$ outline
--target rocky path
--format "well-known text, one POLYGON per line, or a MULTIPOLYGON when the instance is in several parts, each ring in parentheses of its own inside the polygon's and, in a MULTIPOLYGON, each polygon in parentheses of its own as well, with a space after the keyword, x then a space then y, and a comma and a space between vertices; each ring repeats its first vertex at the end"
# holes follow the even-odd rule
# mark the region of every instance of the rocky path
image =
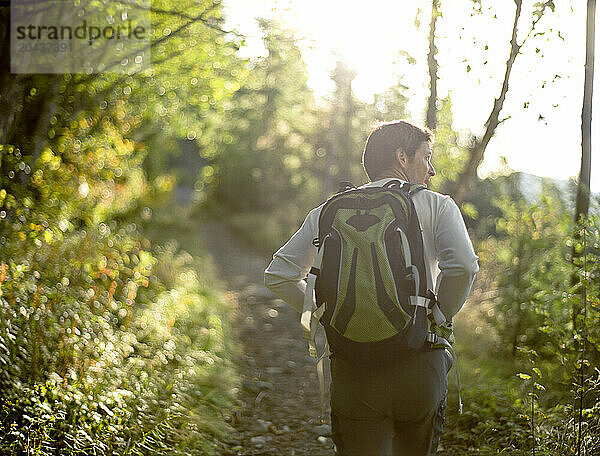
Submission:
MULTIPOLYGON (((238 407, 231 419, 235 432, 227 443, 222 456, 278 455, 305 455, 318 456, 333 455, 329 423, 319 423, 319 391, 314 360, 308 356, 306 344, 302 338, 298 314, 263 286, 263 271, 269 260, 248 248, 233 234, 217 222, 201 223, 198 239, 203 239, 204 248, 210 253, 226 285, 233 294, 236 305, 236 315, 233 323, 234 335, 243 349, 238 361, 242 379, 242 386, 238 396, 238 407)), ((329 420, 328 408, 325 417, 329 420)))

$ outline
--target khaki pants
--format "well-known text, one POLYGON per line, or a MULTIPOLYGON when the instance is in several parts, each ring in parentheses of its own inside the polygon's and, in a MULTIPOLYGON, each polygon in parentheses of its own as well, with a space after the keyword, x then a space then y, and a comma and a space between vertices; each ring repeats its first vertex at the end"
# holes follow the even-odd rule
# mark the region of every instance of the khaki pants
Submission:
POLYGON ((447 391, 447 374, 452 365, 452 358, 446 350, 437 349, 414 354, 395 365, 375 368, 357 367, 335 357, 331 359, 331 414, 332 434, 337 456, 430 456, 435 455, 443 425, 447 391))

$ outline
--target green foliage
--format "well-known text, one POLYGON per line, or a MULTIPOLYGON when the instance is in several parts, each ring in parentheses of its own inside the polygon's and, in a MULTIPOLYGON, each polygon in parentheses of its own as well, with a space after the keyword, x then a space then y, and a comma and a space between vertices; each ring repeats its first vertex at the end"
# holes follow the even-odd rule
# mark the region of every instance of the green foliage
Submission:
POLYGON ((310 140, 312 127, 316 122, 312 112, 312 95, 306 86, 307 76, 300 52, 292 35, 272 24, 263 21, 264 43, 269 55, 248 62, 245 69, 248 73, 246 84, 237 91, 225 108, 220 124, 221 134, 214 139, 214 149, 207 149, 207 158, 214 159, 214 165, 205 169, 199 179, 200 188, 212 189, 211 198, 236 212, 271 211, 283 201, 299 201, 314 193, 317 182, 311 174, 314 150, 310 140))
POLYGON ((401 84, 375 96, 374 103, 363 103, 354 98, 351 87, 355 73, 342 62, 338 62, 331 76, 335 89, 331 96, 318 105, 307 85, 307 71, 294 35, 274 22, 260 21, 264 36, 263 41, 267 54, 247 62, 245 68, 248 75, 244 83, 224 106, 224 110, 219 126, 220 135, 214 137, 214 141, 200 153, 211 163, 199 173, 196 189, 204 195, 202 199, 214 214, 224 214, 234 228, 259 248, 274 250, 297 228, 307 212, 337 191, 340 181, 349 180, 358 185, 367 181, 360 161, 367 134, 376 121, 405 117, 407 97, 403 94, 407 88, 401 84))
POLYGON ((579 446, 591 453, 598 451, 598 440, 594 433, 598 428, 598 409, 600 402, 597 373, 589 370, 599 362, 598 327, 600 316, 598 302, 600 294, 598 263, 600 251, 598 242, 600 227, 597 216, 592 216, 574 238, 572 216, 567 213, 557 190, 546 183, 538 200, 534 205, 505 196, 496 201, 504 216, 496 220, 497 236, 483 241, 480 257, 483 269, 495 278, 498 294, 493 307, 488 313, 488 322, 495 328, 499 344, 495 351, 513 357, 517 377, 523 382, 522 398, 514 403, 520 405, 520 414, 527 420, 530 434, 525 446, 539 454, 574 454, 579 446), (579 425, 583 436, 578 437, 579 425))
POLYGON ((298 221, 302 219, 305 215, 298 206, 290 203, 279 206, 278 211, 231 214, 227 217, 228 222, 233 230, 241 237, 247 240, 256 248, 267 256, 271 255, 290 238, 290 227, 297 227, 298 221))
POLYGON ((489 356, 485 348, 492 333, 482 332, 475 334, 464 333, 468 328, 459 313, 456 331, 457 344, 455 346, 460 364, 461 377, 463 385, 462 396, 464 404, 463 414, 458 414, 454 374, 451 370, 449 377, 450 384, 445 423, 441 441, 440 455, 513 454, 526 454, 527 443, 529 436, 529 428, 527 420, 521 416, 522 412, 520 401, 519 380, 512 372, 513 366, 501 358, 489 356))
MULTIPOLYGON (((0 96, 7 109, 1 114, 0 135, 6 142, 0 145, 0 453, 5 454, 215 454, 215 441, 228 430, 223 414, 231 405, 235 374, 228 357, 232 347, 227 344, 228 307, 213 283, 209 289, 210 267, 202 268, 206 277, 199 278, 189 264, 189 258, 172 245, 163 246, 141 235, 143 225, 156 221, 155 213, 165 212, 176 177, 169 167, 177 139, 209 141, 218 109, 238 88, 248 74, 234 54, 241 40, 218 31, 222 20, 218 1, 179 2, 180 15, 153 11, 152 67, 141 72, 121 75, 114 73, 7 76, 5 67, 0 68, 0 96), (193 16, 202 18, 186 23, 193 16)), ((161 1, 152 4, 154 10, 167 10, 173 6, 161 1)))
MULTIPOLYGON (((162 176, 173 167, 173 158, 180 154, 177 139, 184 139, 197 144, 203 157, 212 160, 216 153, 214 144, 223 138, 221 120, 230 99, 245 84, 250 72, 243 61, 234 55, 243 42, 243 38, 233 33, 225 34, 216 30, 224 21, 219 2, 210 0, 192 1, 187 0, 176 4, 164 1, 151 2, 155 10, 175 10, 182 13, 181 17, 154 12, 151 17, 156 26, 156 41, 161 43, 152 49, 152 67, 140 74, 122 81, 109 93, 113 103, 117 103, 137 121, 130 135, 142 148, 148 149, 143 165, 151 179, 162 176), (210 25, 203 21, 190 22, 189 18, 200 16, 204 12, 203 16, 210 25)), ((113 83, 109 79, 107 89, 113 83)), ((111 100, 106 99, 110 106, 111 100)))
POLYGON ((437 174, 431 181, 431 188, 435 191, 448 192, 451 183, 457 180, 460 170, 464 167, 468 153, 468 148, 463 142, 458 134, 453 130, 452 101, 449 93, 444 99, 439 100, 440 108, 437 112, 437 127, 435 131, 435 140, 433 150, 433 164, 437 174))
POLYGON ((181 454, 206 454, 213 445, 212 440, 226 429, 219 410, 228 408, 231 374, 221 321, 226 312, 218 296, 199 284, 193 273, 182 264, 173 270, 169 280, 155 276, 163 263, 178 264, 173 261, 173 249, 162 253, 137 231, 140 225, 152 217, 151 199, 158 211, 162 193, 170 189, 168 179, 151 188, 139 166, 145 155, 133 142, 122 137, 123 126, 106 121, 91 134, 86 120, 64 130, 57 142, 44 149, 37 161, 14 146, 1 146, 3 172, 0 188, 2 263, 0 298, 2 317, 0 321, 0 402, 1 406, 0 447, 7 454, 151 454, 172 454, 185 446, 181 454))
POLYGON ((482 261, 497 279, 497 287, 501 292, 491 319, 503 344, 502 349, 515 357, 518 346, 535 347, 543 352, 545 345, 552 345, 551 339, 539 329, 551 322, 568 321, 569 311, 561 303, 562 294, 569 279, 569 269, 565 260, 567 235, 569 228, 569 218, 557 192, 550 184, 546 184, 541 194, 539 202, 532 206, 523 200, 514 201, 509 196, 499 197, 496 203, 504 215, 496 220, 497 237, 488 239, 482 245, 482 261))
MULTIPOLYGON (((189 255, 178 253, 172 244, 152 252, 136 249, 134 245, 148 241, 138 235, 121 232, 119 246, 132 245, 108 263, 89 264, 93 257, 88 249, 103 247, 101 239, 86 239, 87 245, 78 236, 68 237, 58 244, 44 246, 45 255, 40 261, 35 254, 24 260, 14 253, 9 264, 3 264, 1 280, 2 324, 0 328, 1 395, 0 448, 8 453, 65 454, 165 454, 192 454, 195 450, 205 455, 213 446, 212 440, 227 430, 221 412, 231 406, 234 377, 229 360, 223 321, 228 311, 219 295, 199 284, 195 270, 188 267, 189 255), (87 261, 90 272, 78 275, 71 265, 87 261), (168 274, 155 265, 173 264, 168 274), (171 279, 160 280, 155 274, 169 275, 171 279)), ((114 235, 105 242, 116 240, 114 235)))

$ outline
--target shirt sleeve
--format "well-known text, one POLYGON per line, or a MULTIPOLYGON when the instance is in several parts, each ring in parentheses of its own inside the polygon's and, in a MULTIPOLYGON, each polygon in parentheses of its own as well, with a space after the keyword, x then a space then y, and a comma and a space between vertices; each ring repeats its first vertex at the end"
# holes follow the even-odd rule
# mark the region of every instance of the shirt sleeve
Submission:
POLYGON ((299 312, 302 310, 306 285, 304 279, 313 265, 317 250, 312 241, 318 234, 318 207, 310 212, 299 229, 273 256, 272 260, 264 272, 264 280, 265 286, 299 312))
POLYGON ((437 279, 437 294, 441 309, 448 321, 461 309, 471 289, 475 276, 479 269, 478 258, 475 253, 461 214, 459 208, 449 196, 441 206, 437 219, 434 233, 435 239, 435 246, 438 258, 440 273, 437 279))

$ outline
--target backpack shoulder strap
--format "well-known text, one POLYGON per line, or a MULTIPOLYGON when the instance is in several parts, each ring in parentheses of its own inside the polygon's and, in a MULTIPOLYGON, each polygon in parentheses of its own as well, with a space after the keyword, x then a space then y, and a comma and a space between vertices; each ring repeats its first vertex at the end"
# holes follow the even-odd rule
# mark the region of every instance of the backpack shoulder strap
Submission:
POLYGON ((401 181, 397 179, 393 179, 384 184, 382 188, 392 188, 399 189, 403 191, 410 196, 414 195, 416 193, 421 190, 428 188, 422 184, 418 184, 406 182, 401 181))
POLYGON ((339 185, 338 189, 336 193, 341 193, 348 190, 354 189, 358 188, 351 182, 349 181, 341 181, 339 184, 339 185))
POLYGON ((421 190, 427 189, 427 187, 421 184, 408 184, 407 191, 407 193, 411 196, 412 196, 421 190))

